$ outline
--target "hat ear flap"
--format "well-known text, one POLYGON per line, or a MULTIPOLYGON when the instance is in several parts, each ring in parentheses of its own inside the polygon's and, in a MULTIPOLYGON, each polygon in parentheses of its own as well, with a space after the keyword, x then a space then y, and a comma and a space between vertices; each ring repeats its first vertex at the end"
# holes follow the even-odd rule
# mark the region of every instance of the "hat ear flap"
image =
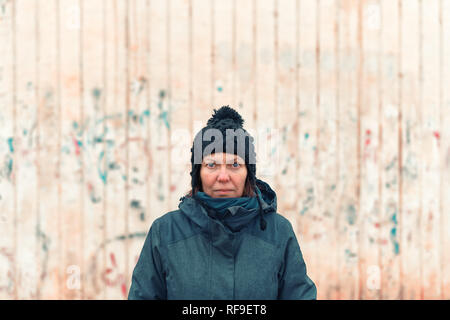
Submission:
POLYGON ((192 193, 194 195, 196 191, 203 191, 201 182, 200 173, 201 165, 199 164, 194 164, 191 172, 190 173, 191 177, 191 181, 192 193))

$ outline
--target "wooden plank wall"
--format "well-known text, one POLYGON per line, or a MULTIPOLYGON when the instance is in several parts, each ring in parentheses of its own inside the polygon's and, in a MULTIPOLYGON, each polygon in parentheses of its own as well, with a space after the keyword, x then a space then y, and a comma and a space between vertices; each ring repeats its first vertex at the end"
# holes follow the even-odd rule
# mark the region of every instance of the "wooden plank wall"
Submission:
POLYGON ((190 148, 194 134, 203 126, 215 107, 233 105, 246 119, 246 128, 255 136, 258 160, 257 175, 271 184, 278 194, 279 211, 293 223, 311 277, 317 285, 319 299, 450 299, 450 0, 213 0, 0 0, 0 299, 126 299, 132 272, 152 220, 177 207, 179 199, 190 187, 190 148))

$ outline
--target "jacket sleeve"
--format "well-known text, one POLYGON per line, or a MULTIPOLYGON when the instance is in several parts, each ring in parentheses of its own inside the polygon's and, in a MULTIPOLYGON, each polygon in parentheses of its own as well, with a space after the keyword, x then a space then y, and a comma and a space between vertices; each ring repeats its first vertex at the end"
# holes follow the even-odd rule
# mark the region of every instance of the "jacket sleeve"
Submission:
POLYGON ((160 253, 160 240, 158 224, 156 220, 152 225, 145 240, 143 248, 141 252, 137 263, 133 271, 130 290, 129 289, 128 300, 165 300, 167 297, 165 278, 160 253))
POLYGON ((317 290, 315 284, 308 276, 306 271, 306 267, 299 245, 292 227, 289 222, 289 235, 284 252, 284 261, 280 271, 279 278, 280 278, 278 295, 278 299, 283 300, 315 300, 317 297, 317 290))

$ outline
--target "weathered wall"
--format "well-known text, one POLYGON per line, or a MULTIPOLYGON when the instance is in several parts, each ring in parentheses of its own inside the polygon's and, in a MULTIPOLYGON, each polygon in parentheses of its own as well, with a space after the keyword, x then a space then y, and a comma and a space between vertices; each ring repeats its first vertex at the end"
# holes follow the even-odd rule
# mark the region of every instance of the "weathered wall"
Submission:
POLYGON ((450 35, 450 0, 235 0, 219 1, 197 0, 0 0, 0 297, 4 299, 125 299, 132 271, 152 220, 177 207, 178 199, 189 189, 190 149, 192 137, 211 115, 212 109, 228 104, 238 109, 257 142, 257 175, 271 184, 278 194, 279 212, 289 218, 296 231, 311 278, 317 283, 319 299, 450 299, 450 35))

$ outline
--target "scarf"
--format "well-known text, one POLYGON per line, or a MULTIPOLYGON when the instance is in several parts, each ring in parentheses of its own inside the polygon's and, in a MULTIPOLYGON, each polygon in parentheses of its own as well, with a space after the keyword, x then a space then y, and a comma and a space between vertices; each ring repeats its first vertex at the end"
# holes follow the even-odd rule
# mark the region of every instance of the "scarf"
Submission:
MULTIPOLYGON (((211 218, 219 220, 233 232, 238 231, 260 213, 260 205, 256 196, 252 197, 221 198, 214 198, 200 191, 195 194, 195 199, 201 203, 208 213, 211 218), (246 210, 228 210, 233 207, 241 207, 246 210), (227 214, 227 209, 230 213, 232 214, 227 214)), ((261 198, 261 192, 257 187, 255 190, 261 198)))

